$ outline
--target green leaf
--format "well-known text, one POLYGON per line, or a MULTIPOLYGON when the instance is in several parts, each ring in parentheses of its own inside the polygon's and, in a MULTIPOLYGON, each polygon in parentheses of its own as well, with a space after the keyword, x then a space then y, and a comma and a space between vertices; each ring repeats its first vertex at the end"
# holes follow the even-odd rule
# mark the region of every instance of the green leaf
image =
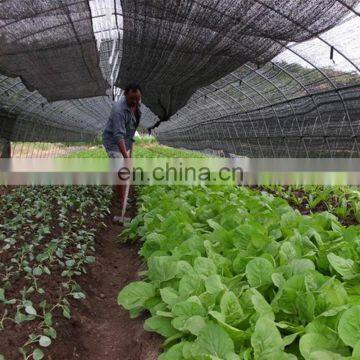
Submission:
POLYGON ((255 289, 251 289, 250 291, 252 295, 251 300, 255 309, 255 311, 259 314, 261 318, 267 318, 270 320, 274 321, 275 317, 272 306, 269 304, 267 302, 260 292, 259 292, 255 289))
POLYGON ((216 274, 216 267, 214 263, 211 259, 202 257, 199 257, 195 259, 194 264, 194 270, 200 275, 207 277, 216 274))
POLYGON ((202 316, 206 316, 206 311, 203 307, 198 297, 191 297, 185 301, 178 303, 173 307, 172 312, 175 316, 181 316, 190 317, 196 315, 202 316))
POLYGON ((198 315, 196 315, 191 317, 186 320, 184 326, 184 330, 186 330, 193 334, 194 335, 198 336, 201 331, 206 325, 204 318, 198 315))
POLYGON ((37 348, 37 349, 34 350, 32 354, 33 360, 39 360, 43 359, 44 355, 44 354, 41 350, 37 348))
POLYGON ((44 329, 44 335, 45 335, 51 338, 56 339, 57 335, 57 333, 55 329, 51 327, 50 327, 46 329, 44 329))
POLYGON ((331 253, 327 255, 327 257, 328 261, 335 270, 337 272, 346 280, 353 279, 356 275, 355 264, 353 260, 349 259, 345 259, 332 253, 331 253))
POLYGON ((90 264, 95 262, 95 257, 93 256, 86 256, 85 261, 87 264, 90 264))
POLYGON ((161 354, 158 358, 158 360, 182 360, 184 359, 183 355, 183 351, 184 343, 182 342, 173 346, 163 354, 161 354))
POLYGON ((311 293, 304 293, 296 299, 296 306, 298 310, 299 317, 300 317, 302 321, 309 322, 311 322, 314 318, 316 302, 314 295, 311 293))
POLYGON ((39 341, 40 346, 45 347, 46 347, 50 346, 51 342, 51 339, 47 336, 42 336, 44 335, 40 336, 39 341))
POLYGON ((244 315, 244 314, 238 299, 234 293, 230 291, 226 291, 222 297, 220 302, 220 306, 221 312, 225 317, 226 321, 228 324, 236 326, 242 319, 244 315))
POLYGON ((302 336, 300 340, 299 346, 301 354, 305 359, 309 359, 313 352, 321 351, 325 350, 326 351, 336 350, 336 343, 335 343, 324 336, 318 333, 309 333, 302 336))
POLYGON ((218 325, 212 324, 207 324, 202 330, 199 335, 194 344, 193 355, 197 358, 196 356, 209 355, 215 356, 220 359, 225 359, 229 354, 234 353, 234 343, 226 332, 218 325))
POLYGON ((349 308, 343 313, 339 321, 338 328, 338 332, 340 337, 345 344, 353 347, 357 344, 360 339, 360 305, 349 308))
POLYGON ((181 278, 181 279, 179 283, 179 295, 180 293, 183 298, 185 298, 192 295, 193 294, 201 294, 205 289, 204 284, 203 286, 203 281, 200 277, 200 276, 195 273, 190 273, 185 275, 181 278))
POLYGON ((41 276, 43 272, 42 268, 40 267, 35 267, 32 272, 34 276, 41 276))
POLYGON ((358 341, 354 347, 353 350, 352 354, 352 358, 355 360, 359 360, 360 358, 360 341, 358 341))
POLYGON ((281 273, 273 273, 272 276, 272 280, 275 286, 279 288, 280 288, 284 285, 286 281, 284 277, 281 273))
POLYGON ((5 290, 2 288, 0 288, 0 301, 5 301, 5 290))
POLYGON ((221 278, 219 275, 215 274, 216 275, 212 275, 205 280, 205 287, 207 292, 211 294, 216 294, 223 290, 225 287, 222 283, 221 278))
POLYGON ((70 294, 72 295, 74 299, 85 299, 86 297, 86 295, 84 293, 80 292, 75 292, 70 294))
POLYGON ((297 333, 289 335, 288 335, 283 338, 283 346, 286 347, 292 344, 295 340, 299 334, 297 333))
POLYGON ((70 268, 74 266, 75 264, 75 260, 71 259, 69 261, 68 259, 65 263, 68 268, 70 268))
POLYGON ((50 313, 46 313, 44 317, 44 321, 46 325, 50 327, 51 325, 52 327, 52 314, 50 313))
POLYGON ((294 259, 296 260, 292 260, 289 265, 294 275, 307 273, 307 272, 311 270, 315 270, 315 265, 311 260, 307 259, 294 259))
POLYGON ((171 306, 172 306, 179 302, 179 295, 177 292, 177 291, 170 287, 165 287, 167 288, 160 289, 160 294, 163 301, 167 304, 171 306))
POLYGON ((71 312, 68 306, 63 306, 63 311, 62 313, 65 318, 70 319, 71 319, 71 312))
POLYGON ((155 256, 150 258, 148 262, 148 276, 150 280, 160 282, 164 282, 173 279, 177 274, 177 262, 172 257, 168 256, 155 256))
POLYGON ((31 305, 27 305, 26 307, 25 305, 25 312, 30 315, 37 315, 37 312, 35 308, 31 305))
POLYGON ((173 327, 183 332, 189 332, 197 336, 200 332, 206 325, 204 318, 198 315, 196 315, 191 317, 183 316, 178 317, 173 320, 172 319, 172 323, 173 327))
POLYGON ((273 265, 267 260, 263 258, 255 258, 247 264, 245 273, 249 283, 253 287, 259 287, 263 285, 271 284, 272 282, 271 276, 274 270, 273 265))
POLYGON ((270 359, 275 360, 277 354, 283 350, 284 345, 279 331, 275 325, 273 321, 266 317, 260 317, 256 323, 254 332, 251 337, 251 344, 254 350, 254 355, 255 359, 264 360, 270 359))
POLYGON ((155 296, 155 290, 153 285, 145 282, 140 281, 138 282, 134 282, 128 285, 120 291, 117 300, 118 304, 123 306, 125 309, 129 310, 140 307, 143 307, 146 301, 154 296, 155 296))
POLYGON ((211 316, 217 321, 220 326, 224 329, 234 342, 236 344, 250 339, 250 335, 249 333, 234 327, 226 323, 225 320, 224 316, 220 313, 215 311, 210 311, 209 314, 211 316))
MULTIPOLYGON (((349 359, 349 357, 343 357, 342 355, 332 352, 324 350, 325 351, 318 351, 312 352, 309 358, 309 360, 342 360, 349 359)), ((353 357, 351 359, 355 360, 353 357)))
POLYGON ((172 319, 170 318, 156 315, 146 320, 144 324, 144 329, 147 331, 152 331, 157 333, 161 335, 166 338, 171 337, 178 334, 178 331, 173 327, 171 323, 172 319))

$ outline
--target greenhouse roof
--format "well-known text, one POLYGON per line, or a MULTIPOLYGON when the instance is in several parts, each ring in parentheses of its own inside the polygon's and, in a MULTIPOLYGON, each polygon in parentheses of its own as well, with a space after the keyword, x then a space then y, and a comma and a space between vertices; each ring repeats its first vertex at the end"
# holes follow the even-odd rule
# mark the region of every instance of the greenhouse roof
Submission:
POLYGON ((173 146, 199 150, 212 149, 253 157, 359 157, 360 95, 360 0, 354 0, 201 0, 181 1, 129 0, 55 1, 5 0, 0 3, 0 127, 4 136, 11 140, 34 141, 73 141, 88 140, 101 131, 107 119, 113 99, 118 99, 126 82, 139 82, 143 90, 143 101, 146 106, 143 123, 146 128, 156 128, 155 132, 161 142, 173 146))

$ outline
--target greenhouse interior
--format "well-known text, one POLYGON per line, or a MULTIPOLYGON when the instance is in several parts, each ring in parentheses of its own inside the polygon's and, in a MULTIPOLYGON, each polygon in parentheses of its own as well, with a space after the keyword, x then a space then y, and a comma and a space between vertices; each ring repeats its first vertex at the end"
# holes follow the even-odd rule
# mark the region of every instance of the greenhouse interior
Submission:
POLYGON ((156 360, 360 360, 360 179, 359 172, 360 141, 360 0, 0 0, 0 360, 156 360), (121 170, 114 172, 115 182, 90 184, 73 181, 56 184, 40 181, 28 170, 15 170, 19 164, 45 168, 49 164, 73 164, 94 167, 119 161, 132 173, 137 161, 154 167, 152 177, 164 161, 177 165, 180 159, 199 173, 199 164, 223 165, 212 184, 208 178, 197 183, 181 179, 179 184, 164 178, 161 184, 147 184, 121 179, 121 170), (226 181, 220 176, 230 160, 239 165, 262 159, 263 163, 287 165, 310 160, 312 183, 302 183, 297 179, 241 184, 230 176, 226 181), (327 183, 319 180, 323 163, 352 165, 336 172, 327 183))

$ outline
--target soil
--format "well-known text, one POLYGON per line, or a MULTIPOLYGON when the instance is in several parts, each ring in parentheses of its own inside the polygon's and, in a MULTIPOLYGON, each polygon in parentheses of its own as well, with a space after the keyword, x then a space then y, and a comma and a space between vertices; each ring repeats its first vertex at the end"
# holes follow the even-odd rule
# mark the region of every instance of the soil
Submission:
MULTIPOLYGON (((284 193, 273 190, 259 186, 252 186, 251 188, 255 190, 267 192, 275 196, 283 198, 288 201, 289 205, 300 212, 303 215, 307 215, 329 211, 328 210, 327 204, 323 201, 316 205, 316 208, 310 209, 307 199, 307 195, 305 191, 301 189, 295 190, 292 192, 298 199, 302 199, 301 203, 295 202, 291 199, 285 198, 284 193)), ((344 226, 348 227, 352 225, 358 225, 358 222, 353 214, 345 217, 338 217, 339 222, 344 226)), ((338 206, 338 199, 333 196, 328 201, 330 205, 334 208, 338 206)), ((286 191, 288 187, 284 186, 284 191, 286 191)))
MULTIPOLYGON (((81 302, 73 300, 71 304, 72 317, 70 321, 59 317, 58 322, 56 326, 58 337, 49 350, 47 359, 52 360, 76 359, 93 360, 153 360, 157 359, 163 339, 155 334, 147 332, 143 329, 143 324, 147 315, 134 319, 130 319, 129 313, 117 304, 117 296, 119 292, 126 284, 139 279, 138 272, 144 270, 144 265, 138 255, 139 245, 127 245, 118 243, 117 238, 123 226, 112 224, 112 215, 120 215, 121 210, 113 205, 111 214, 106 221, 108 228, 98 235, 96 241, 96 262, 88 266, 88 274, 79 278, 78 282, 88 297, 81 302)), ((131 209, 126 216, 132 217, 135 215, 135 209, 131 209)))
MULTIPOLYGON (((129 313, 117 304, 117 296, 120 290, 130 282, 139 279, 138 272, 144 270, 144 266, 138 254, 139 244, 124 245, 116 241, 123 227, 112 223, 112 215, 120 215, 121 210, 113 204, 111 214, 105 220, 107 228, 98 233, 96 240, 96 262, 87 266, 87 274, 75 279, 86 295, 86 300, 71 300, 71 320, 65 319, 60 313, 54 312, 53 317, 54 327, 57 332, 57 337, 48 349, 44 349, 45 359, 54 360, 69 360, 73 359, 96 360, 153 360, 157 359, 163 339, 155 334, 144 331, 143 326, 144 321, 148 313, 136 319, 130 319, 129 313)), ((18 345, 24 343, 27 337, 38 325, 36 321, 19 325, 7 324, 6 333, 0 333, 0 353, 6 355, 7 360, 22 359, 17 350, 18 345)), ((51 298, 56 297, 60 287, 61 279, 55 279, 53 274, 43 286, 51 298)), ((136 213, 136 205, 125 215, 132 218, 136 213)), ((0 188, 2 196, 10 189, 0 188)))

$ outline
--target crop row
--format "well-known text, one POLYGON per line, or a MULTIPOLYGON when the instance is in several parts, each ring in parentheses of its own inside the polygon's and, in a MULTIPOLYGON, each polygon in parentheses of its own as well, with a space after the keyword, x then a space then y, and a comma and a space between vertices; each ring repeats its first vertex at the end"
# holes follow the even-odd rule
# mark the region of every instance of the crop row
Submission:
POLYGON ((141 281, 133 282, 120 291, 117 301, 134 317, 146 310, 150 315, 145 324, 145 329, 156 332, 165 338, 165 352, 160 356, 160 360, 201 359, 259 359, 263 360, 296 359, 360 359, 360 299, 359 274, 360 226, 343 227, 335 216, 327 212, 303 215, 289 206, 285 200, 245 188, 149 187, 141 190, 139 214, 120 236, 125 239, 136 240, 139 236, 143 242, 140 253, 148 265, 141 281))
POLYGON ((15 187, 0 198, 0 326, 1 346, 12 346, 13 350, 3 354, 0 348, 0 359, 17 359, 19 350, 25 360, 31 358, 35 360, 45 357, 42 348, 49 346, 56 337, 56 331, 54 327, 54 316, 61 316, 71 318, 70 298, 83 299, 85 295, 76 281, 76 277, 86 272, 86 265, 94 261, 95 234, 108 210, 111 191, 108 187, 15 187))
MULTIPOLYGON (((133 157, 138 158, 162 158, 166 157, 173 158, 201 158, 206 157, 202 153, 191 151, 177 149, 164 146, 160 145, 155 142, 147 142, 138 138, 135 143, 133 157)), ((67 157, 74 158, 106 158, 107 156, 105 149, 101 146, 95 146, 84 151, 75 152, 67 157)))
POLYGON ((327 211, 337 216, 343 224, 348 225, 360 223, 360 192, 358 187, 342 186, 269 186, 262 189, 275 195, 286 199, 289 203, 303 214, 313 213, 323 211, 327 211))

